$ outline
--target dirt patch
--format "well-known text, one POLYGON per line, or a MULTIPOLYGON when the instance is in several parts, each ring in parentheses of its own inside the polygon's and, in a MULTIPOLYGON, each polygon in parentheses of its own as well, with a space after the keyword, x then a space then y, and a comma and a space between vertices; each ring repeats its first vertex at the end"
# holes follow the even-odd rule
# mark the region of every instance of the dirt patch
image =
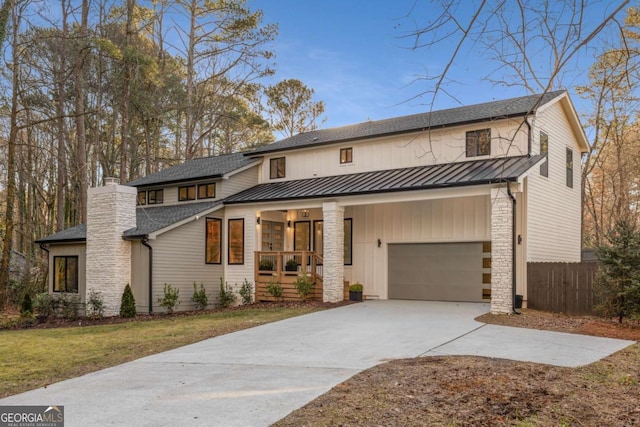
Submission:
MULTIPOLYGON (((636 344, 603 360, 581 368, 562 368, 545 365, 479 357, 428 357, 393 361, 379 365, 357 375, 275 424, 277 426, 404 426, 433 425, 480 426, 497 425, 532 426, 564 425, 569 426, 640 426, 640 345, 636 344)), ((487 323, 636 340, 640 340, 640 325, 635 323, 618 324, 612 321, 589 317, 572 317, 523 309, 523 315, 484 315, 476 320, 487 323)))

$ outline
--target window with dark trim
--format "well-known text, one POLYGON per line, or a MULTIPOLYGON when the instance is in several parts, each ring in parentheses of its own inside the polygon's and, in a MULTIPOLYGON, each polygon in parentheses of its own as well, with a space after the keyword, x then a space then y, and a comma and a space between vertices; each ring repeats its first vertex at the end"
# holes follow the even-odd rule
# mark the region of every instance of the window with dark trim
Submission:
POLYGON ((567 148, 566 151, 566 186, 570 188, 573 188, 573 152, 571 148, 567 148))
POLYGON ((215 198, 215 183, 210 183, 208 184, 202 184, 198 185, 198 199, 202 199, 215 198))
POLYGON ((344 265, 352 265, 352 219, 344 219, 344 265))
POLYGON ((138 191, 137 196, 137 205, 146 205, 147 193, 146 191, 138 191))
POLYGON ((161 190, 149 190, 148 193, 148 204, 162 204, 163 202, 163 190, 159 189, 161 190))
POLYGON ((237 265, 244 264, 244 219, 228 219, 228 264, 233 265, 237 265))
POLYGON ((206 218, 206 247, 205 264, 221 264, 221 245, 222 241, 221 234, 222 220, 215 218, 206 218))
POLYGON ((276 158, 270 159, 270 179, 285 178, 286 166, 285 157, 276 158))
POLYGON ((294 224, 294 251, 310 251, 310 221, 295 221, 294 224))
POLYGON ((340 151, 340 164, 343 164, 352 163, 353 159, 353 151, 352 147, 347 147, 349 148, 341 148, 340 151))
POLYGON ((540 176, 548 177, 548 136, 545 132, 540 132, 540 154, 547 156, 547 159, 545 159, 544 163, 540 165, 540 176))
POLYGON ((485 155, 490 155, 491 137, 491 129, 482 129, 478 130, 470 131, 466 132, 466 157, 473 157, 485 155))
POLYGON ((78 293, 78 256, 54 256, 54 267, 53 290, 55 292, 67 292, 78 293))
POLYGON ((195 200, 196 198, 196 186, 194 185, 189 185, 191 186, 187 186, 179 187, 178 192, 179 190, 179 201, 186 201, 195 200))

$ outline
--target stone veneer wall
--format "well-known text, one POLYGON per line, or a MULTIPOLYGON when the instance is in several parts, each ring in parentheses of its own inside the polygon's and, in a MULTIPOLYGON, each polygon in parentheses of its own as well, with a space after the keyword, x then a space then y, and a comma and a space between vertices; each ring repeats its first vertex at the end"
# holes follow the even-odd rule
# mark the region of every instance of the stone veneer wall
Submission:
POLYGON ((491 189, 491 247, 492 251, 491 280, 491 312, 495 314, 502 313, 511 313, 513 308, 512 295, 513 260, 512 256, 513 248, 513 232, 512 225, 513 219, 512 212, 513 206, 512 201, 507 192, 506 188, 491 189))
POLYGON ((323 203, 323 233, 324 237, 323 278, 323 302, 338 302, 344 300, 344 211, 344 207, 340 206, 336 202, 323 203))
POLYGON ((123 291, 125 287, 131 281, 131 242, 123 240, 123 232, 136 226, 136 198, 137 192, 135 188, 109 183, 102 187, 88 189, 86 255, 86 287, 87 297, 93 289, 101 292, 105 307, 105 316, 118 315, 123 291))

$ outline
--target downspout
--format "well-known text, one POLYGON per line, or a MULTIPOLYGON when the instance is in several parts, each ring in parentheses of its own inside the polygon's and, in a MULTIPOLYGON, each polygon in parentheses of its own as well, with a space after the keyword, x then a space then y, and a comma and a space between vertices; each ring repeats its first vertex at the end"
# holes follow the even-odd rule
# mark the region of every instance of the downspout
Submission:
POLYGON ((522 314, 516 310, 516 251, 517 247, 516 238, 517 240, 516 231, 516 199, 511 191, 510 187, 510 183, 511 182, 507 181, 507 192, 512 201, 512 310, 514 314, 522 314))
POLYGON ((528 130, 528 153, 527 153, 530 157, 532 154, 532 127, 530 123, 528 121, 526 116, 525 115, 524 122, 527 126, 528 130))
POLYGON ((149 309, 149 314, 152 315, 153 313, 153 306, 152 291, 153 281, 152 277, 153 273, 153 250, 151 245, 148 244, 149 240, 146 234, 141 240, 142 245, 148 248, 149 257, 148 264, 148 287, 149 309))

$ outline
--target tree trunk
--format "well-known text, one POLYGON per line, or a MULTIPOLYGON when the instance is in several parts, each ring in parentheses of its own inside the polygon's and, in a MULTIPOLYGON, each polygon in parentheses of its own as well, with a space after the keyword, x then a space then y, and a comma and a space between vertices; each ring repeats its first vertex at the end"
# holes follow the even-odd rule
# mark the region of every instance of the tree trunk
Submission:
POLYGON ((76 205, 77 212, 76 216, 78 223, 86 223, 86 213, 88 182, 87 160, 86 147, 85 112, 84 68, 84 63, 85 51, 87 47, 87 28, 89 7, 88 6, 88 0, 82 0, 81 24, 79 34, 81 41, 79 49, 76 53, 76 57, 74 69, 75 81, 75 97, 76 131, 76 153, 78 168, 77 178, 79 186, 78 204, 76 205))

